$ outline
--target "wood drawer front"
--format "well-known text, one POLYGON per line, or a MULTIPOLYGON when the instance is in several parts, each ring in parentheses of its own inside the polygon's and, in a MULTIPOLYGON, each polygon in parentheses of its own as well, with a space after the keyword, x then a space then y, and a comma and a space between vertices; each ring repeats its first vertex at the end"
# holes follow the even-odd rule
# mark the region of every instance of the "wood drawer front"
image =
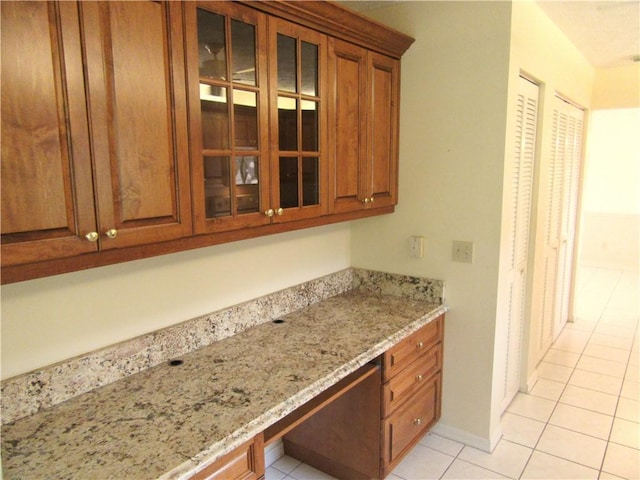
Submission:
POLYGON ((189 478, 189 480, 256 480, 261 478, 265 475, 264 456, 264 446, 262 434, 260 434, 251 441, 246 443, 224 456, 189 478))
POLYGON ((387 473, 404 455, 433 425, 439 419, 440 415, 441 376, 439 372, 437 375, 429 379, 420 390, 415 393, 407 402, 384 422, 384 451, 383 455, 384 469, 387 473))
POLYGON ((388 381, 409 364, 428 351, 434 345, 442 340, 443 326, 443 316, 440 316, 387 351, 383 357, 383 381, 388 381))
POLYGON ((382 409, 383 419, 388 416, 410 396, 422 387, 424 383, 430 380, 442 367, 442 348, 440 342, 434 346, 424 355, 420 357, 383 386, 383 402, 382 409))

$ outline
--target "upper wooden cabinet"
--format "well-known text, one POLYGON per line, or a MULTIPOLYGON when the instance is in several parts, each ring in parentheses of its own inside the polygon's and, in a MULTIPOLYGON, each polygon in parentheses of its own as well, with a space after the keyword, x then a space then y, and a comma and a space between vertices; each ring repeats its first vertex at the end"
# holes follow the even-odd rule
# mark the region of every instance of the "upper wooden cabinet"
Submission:
POLYGON ((330 131, 331 185, 330 192, 333 212, 344 212, 391 206, 397 204, 398 157, 399 60, 395 59, 334 38, 329 42, 329 69, 331 99, 330 131))
POLYGON ((89 140, 78 14, 78 6, 72 3, 18 2, 1 2, 1 114, 1 150, 2 266, 27 263, 95 251, 98 245, 86 240, 83 235, 96 229, 89 140))
POLYGON ((326 127, 327 105, 323 98, 326 90, 326 36, 290 22, 268 16, 254 9, 229 2, 202 1, 185 3, 187 25, 198 25, 188 30, 187 45, 193 178, 193 196, 196 233, 224 231, 320 216, 327 212, 327 192, 326 127))
POLYGON ((178 238, 191 233, 187 136, 181 6, 172 2, 82 2, 78 3, 2 2, 2 265, 14 265, 178 238))
POLYGON ((268 224, 271 220, 264 214, 269 204, 269 169, 267 47, 267 17, 258 11, 228 2, 186 2, 185 8, 186 34, 188 69, 189 111, 192 154, 192 184, 195 226, 196 233, 202 233, 237 229, 268 224))
POLYGON ((326 99, 327 83, 326 75, 327 41, 326 36, 316 31, 277 18, 269 17, 270 111, 272 191, 271 202, 275 213, 274 222, 312 218, 328 213, 326 196, 328 175, 327 142, 327 103, 326 99))
POLYGON ((94 185, 97 201, 97 228, 101 250, 170 240, 191 234, 190 182, 184 69, 183 28, 181 5, 174 2, 141 1, 133 2, 80 2, 87 77, 90 131, 94 166, 94 185))
POLYGON ((2 117, 2 283, 7 283, 290 230, 392 212, 397 201, 399 58, 414 40, 329 1, 86 1, 72 2, 0 2, 2 15, 1 75, 2 117))

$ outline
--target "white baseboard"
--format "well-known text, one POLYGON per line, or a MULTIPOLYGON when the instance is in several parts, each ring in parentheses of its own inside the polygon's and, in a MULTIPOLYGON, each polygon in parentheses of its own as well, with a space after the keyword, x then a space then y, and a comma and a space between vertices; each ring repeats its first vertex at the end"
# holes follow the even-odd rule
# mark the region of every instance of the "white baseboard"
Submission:
POLYGON ((284 455, 284 448, 282 440, 279 440, 270 444, 265 447, 265 468, 267 468, 274 463, 280 458, 284 455))
POLYGON ((431 429, 431 433, 433 433, 449 439, 472 447, 490 453, 492 452, 502 436, 502 429, 500 426, 493 439, 488 439, 472 434, 469 432, 439 422, 431 429))

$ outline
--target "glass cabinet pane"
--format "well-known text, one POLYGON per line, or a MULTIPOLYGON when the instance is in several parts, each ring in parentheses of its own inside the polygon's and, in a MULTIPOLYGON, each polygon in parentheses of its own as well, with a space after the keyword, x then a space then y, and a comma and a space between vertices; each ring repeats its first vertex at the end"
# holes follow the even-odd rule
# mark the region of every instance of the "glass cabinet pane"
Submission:
MULTIPOLYGON (((268 101, 266 78, 267 69, 265 59, 257 53, 266 47, 266 38, 261 29, 266 30, 266 16, 239 5, 233 6, 224 5, 220 2, 207 2, 196 8, 200 87, 200 121, 202 132, 202 158, 204 173, 204 202, 205 218, 212 219, 226 217, 223 222, 211 222, 199 231, 213 231, 236 228, 242 225, 264 224, 266 217, 260 213, 267 207, 262 204, 267 198, 261 182, 268 182, 268 178, 260 178, 260 167, 264 171, 265 145, 261 145, 260 139, 264 138, 268 124, 267 112, 260 102, 268 101), (253 218, 237 221, 237 216, 253 214, 253 218)), ((190 38, 196 39, 193 31, 190 38)), ((294 130, 294 141, 298 134, 294 130)))
POLYGON ((225 18, 221 15, 206 11, 207 10, 197 9, 198 46, 199 54, 200 76, 205 78, 226 80, 227 76, 227 71, 225 41, 225 18))
POLYGON ((278 121, 279 143, 279 149, 282 151, 298 151, 298 123, 297 116, 298 102, 296 99, 285 97, 278 97, 278 121))
POLYGON ((278 89, 282 91, 291 92, 297 92, 297 42, 295 38, 289 37, 278 33, 277 38, 277 56, 278 78, 278 89))
POLYGON ((319 204, 319 159, 316 157, 303 157, 303 205, 306 206, 319 204))
POLYGON ((255 26, 233 19, 231 20, 232 66, 232 79, 235 82, 256 86, 256 80, 255 26))
POLYGON ((258 149, 258 124, 257 93, 241 90, 233 90, 234 116, 234 120, 235 130, 234 135, 235 143, 235 147, 239 149, 258 149))
POLYGON ((213 218, 231 215, 230 186, 230 158, 227 156, 204 156, 205 203, 206 217, 213 218))
POLYGON ((280 207, 285 208, 290 208, 299 206, 298 195, 298 161, 297 157, 280 157, 279 161, 280 183, 280 207))
POLYGON ((302 85, 301 90, 303 94, 315 96, 318 94, 318 46, 313 44, 302 41, 301 44, 301 75, 302 85))
POLYGON ((229 116, 227 100, 227 89, 223 87, 200 84, 201 123, 203 142, 203 149, 225 149, 229 148, 229 116))
POLYGON ((301 102, 302 116, 302 151, 318 151, 318 107, 317 102, 312 101, 302 100, 301 102))

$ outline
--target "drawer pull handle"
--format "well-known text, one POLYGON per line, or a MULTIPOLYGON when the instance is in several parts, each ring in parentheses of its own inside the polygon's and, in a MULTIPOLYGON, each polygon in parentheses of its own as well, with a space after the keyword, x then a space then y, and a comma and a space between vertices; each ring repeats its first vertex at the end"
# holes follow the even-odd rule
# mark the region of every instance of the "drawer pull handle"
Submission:
POLYGON ((423 379, 423 375, 421 374, 417 374, 415 378, 417 382, 421 381, 423 379))
POLYGON ((417 419, 414 419, 413 423, 415 424, 413 425, 420 426, 422 422, 420 418, 416 418, 417 419))
POLYGON ((421 341, 416 344, 416 345, 418 349, 422 349, 424 347, 424 343, 421 341))

